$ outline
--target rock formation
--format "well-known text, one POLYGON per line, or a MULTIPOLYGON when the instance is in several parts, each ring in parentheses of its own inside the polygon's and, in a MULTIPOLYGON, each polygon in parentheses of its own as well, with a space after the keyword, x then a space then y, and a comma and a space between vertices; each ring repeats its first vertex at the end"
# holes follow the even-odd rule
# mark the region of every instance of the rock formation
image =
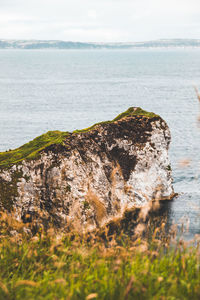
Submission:
POLYGON ((144 111, 140 108, 131 107, 112 121, 102 122, 86 129, 70 133, 56 131, 48 132, 19 148, 8 152, 0 153, 0 208, 9 212, 13 210, 18 219, 29 221, 34 218, 45 224, 53 224, 59 228, 69 224, 85 230, 91 230, 118 216, 122 215, 126 209, 142 206, 153 199, 170 199, 173 195, 171 169, 168 157, 168 149, 170 141, 170 131, 165 121, 158 115, 144 111))

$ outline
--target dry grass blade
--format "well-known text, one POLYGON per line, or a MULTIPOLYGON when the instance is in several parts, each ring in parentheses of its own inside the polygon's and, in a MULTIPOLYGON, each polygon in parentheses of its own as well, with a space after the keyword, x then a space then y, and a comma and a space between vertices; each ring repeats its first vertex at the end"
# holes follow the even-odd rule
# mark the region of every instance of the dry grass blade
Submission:
POLYGON ((152 202, 148 202, 146 205, 141 208, 139 215, 139 220, 147 221, 146 220, 147 218, 151 209, 152 209, 152 202))
POLYGON ((86 298, 86 300, 94 299, 98 297, 98 294, 96 293, 93 293, 89 294, 86 298))
POLYGON ((136 227, 135 229, 135 233, 138 237, 138 235, 143 235, 141 234, 145 231, 146 227, 144 224, 139 223, 136 227))
MULTIPOLYGON (((200 105, 200 94, 197 88, 198 87, 194 87, 197 97, 197 98, 199 102, 200 105)), ((200 111, 199 114, 197 118, 198 122, 200 122, 200 111)))
POLYGON ((158 277, 158 282, 162 282, 163 281, 163 277, 161 276, 158 277))
POLYGON ((1 282, 0 283, 0 287, 5 294, 8 295, 9 293, 9 292, 5 284, 1 282))
POLYGON ((54 262, 54 266, 58 269, 60 269, 65 266, 65 262, 59 261, 58 262, 54 262))
POLYGON ((55 280, 51 283, 60 284, 66 285, 64 284, 66 284, 66 280, 62 278, 60 278, 55 280))
POLYGON ((87 195, 86 194, 86 199, 93 208, 94 208, 97 221, 100 223, 106 216, 106 209, 104 205, 100 200, 97 195, 95 195, 89 188, 87 195))
POLYGON ((145 253, 148 249, 148 244, 144 241, 141 243, 142 244, 137 247, 137 251, 140 253, 145 253))
POLYGON ((189 167, 191 163, 191 160, 186 158, 187 159, 183 159, 179 161, 178 166, 178 167, 182 168, 189 167))
POLYGON ((29 280, 21 280, 17 282, 15 286, 16 287, 24 285, 27 286, 37 287, 39 284, 33 281, 29 280))
POLYGON ((200 103, 200 94, 196 86, 194 88, 198 99, 200 103))
POLYGON ((134 280, 134 278, 135 277, 131 276, 130 280, 126 288, 124 296, 124 299, 127 299, 128 297, 128 295, 132 288, 134 280))

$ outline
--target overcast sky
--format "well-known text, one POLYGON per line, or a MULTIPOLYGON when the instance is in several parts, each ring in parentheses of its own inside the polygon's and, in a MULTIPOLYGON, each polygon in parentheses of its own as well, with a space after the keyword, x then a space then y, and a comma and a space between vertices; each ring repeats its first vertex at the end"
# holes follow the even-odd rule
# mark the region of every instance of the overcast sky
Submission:
POLYGON ((164 38, 200 38, 200 0, 0 0, 0 39, 46 39, 80 41, 105 42, 128 42, 141 41, 164 38))

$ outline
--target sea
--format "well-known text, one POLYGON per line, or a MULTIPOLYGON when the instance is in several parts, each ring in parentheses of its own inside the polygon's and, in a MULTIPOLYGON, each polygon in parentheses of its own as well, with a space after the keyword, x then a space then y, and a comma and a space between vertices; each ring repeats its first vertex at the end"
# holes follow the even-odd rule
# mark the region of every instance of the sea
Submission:
POLYGON ((174 200, 164 202, 164 210, 167 215, 167 221, 169 225, 177 224, 178 228, 184 231, 183 238, 187 240, 196 238, 200 233, 200 103, 197 98, 195 87, 200 89, 200 49, 183 48, 175 49, 111 50, 0 50, 0 152, 15 148, 50 130, 72 131, 76 129, 82 129, 100 121, 111 120, 119 114, 132 106, 140 107, 146 110, 154 112, 166 120, 171 131, 172 139, 169 152, 172 168, 174 190, 179 194, 174 200))

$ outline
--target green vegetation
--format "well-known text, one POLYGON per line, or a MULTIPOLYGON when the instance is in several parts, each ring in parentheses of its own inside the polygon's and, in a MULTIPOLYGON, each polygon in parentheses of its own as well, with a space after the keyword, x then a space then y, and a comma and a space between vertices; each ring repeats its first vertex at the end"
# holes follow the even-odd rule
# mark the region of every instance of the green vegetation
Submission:
MULTIPOLYGON (((12 165, 20 162, 25 159, 36 159, 39 155, 42 150, 51 145, 56 144, 62 144, 66 136, 69 135, 69 132, 54 131, 50 131, 40 136, 20 147, 16 149, 4 152, 0 152, 0 167, 8 167, 12 165)), ((150 118, 157 116, 154 113, 145 111, 140 108, 136 109, 132 107, 126 111, 117 116, 114 120, 97 123, 90 127, 85 129, 79 130, 74 131, 73 133, 79 133, 86 132, 90 130, 95 129, 97 125, 108 124, 117 121, 126 117, 131 116, 137 115, 144 116, 150 118)))
MULTIPOLYGON (((57 235, 52 228, 46 233, 41 231, 33 237, 24 233, 23 224, 17 222, 10 218, 6 214, 2 214, 0 221, 0 228, 1 232, 0 243, 0 299, 4 300, 31 299, 103 299, 111 300, 124 299, 194 299, 200 299, 200 255, 198 242, 190 246, 181 241, 171 246, 171 242, 162 236, 163 226, 156 228, 150 242, 138 236, 127 237, 126 235, 116 236, 109 236, 105 235, 104 239, 96 236, 82 236, 74 234, 57 235), (11 236, 10 232, 11 228, 17 231, 11 236)), ((136 231, 141 231, 142 224, 136 231)))
POLYGON ((167 167, 168 172, 169 171, 171 171, 171 166, 169 164, 167 167))
POLYGON ((91 208, 90 207, 90 206, 89 202, 85 200, 83 203, 84 210, 91 208))
POLYGON ((90 127, 84 129, 78 130, 76 130, 72 133, 79 133, 86 132, 88 131, 96 128, 96 126, 101 125, 113 123, 113 122, 118 121, 126 117, 136 116, 136 115, 148 117, 149 118, 158 117, 158 115, 154 114, 155 113, 145 111, 142 109, 138 107, 139 108, 130 107, 129 109, 122 113, 117 116, 117 117, 110 121, 106 121, 100 122, 95 124, 90 127))
POLYGON ((50 131, 38 137, 26 144, 14 150, 4 152, 0 152, 0 167, 5 167, 18 163, 23 160, 26 159, 33 159, 37 158, 42 150, 47 147, 53 144, 62 144, 65 138, 68 134, 68 132, 52 131, 50 131))
POLYGON ((134 107, 130 107, 128 110, 118 115, 113 121, 117 121, 125 117, 130 116, 138 115, 143 116, 150 118, 158 117, 158 115, 157 115, 152 112, 148 112, 144 110, 139 107, 136 110, 134 107))

